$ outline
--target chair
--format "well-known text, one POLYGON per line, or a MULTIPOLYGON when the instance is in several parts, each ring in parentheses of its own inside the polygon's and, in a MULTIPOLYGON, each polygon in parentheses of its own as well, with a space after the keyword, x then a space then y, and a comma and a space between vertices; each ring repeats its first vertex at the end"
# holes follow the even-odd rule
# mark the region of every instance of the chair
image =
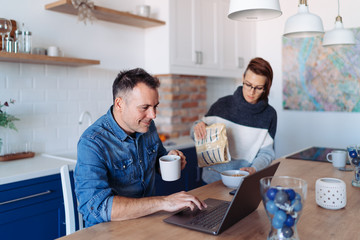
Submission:
MULTIPOLYGON (((70 179, 70 173, 69 166, 67 165, 63 165, 60 169, 60 171, 62 187, 64 203, 65 215, 66 231, 66 235, 68 235, 75 232, 76 230, 76 221, 75 216, 76 212, 74 206, 73 192, 70 179)), ((83 221, 82 216, 79 212, 78 215, 79 230, 83 228, 83 221)))

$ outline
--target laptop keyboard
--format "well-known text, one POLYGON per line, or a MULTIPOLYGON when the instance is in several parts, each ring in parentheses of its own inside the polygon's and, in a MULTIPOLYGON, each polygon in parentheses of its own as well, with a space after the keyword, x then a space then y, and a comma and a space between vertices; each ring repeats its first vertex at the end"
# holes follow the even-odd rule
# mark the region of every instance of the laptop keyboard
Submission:
POLYGON ((191 220, 190 223, 191 225, 200 226, 209 229, 211 229, 221 223, 222 220, 228 208, 230 203, 228 202, 222 202, 221 204, 211 209, 206 209, 204 210, 191 220))

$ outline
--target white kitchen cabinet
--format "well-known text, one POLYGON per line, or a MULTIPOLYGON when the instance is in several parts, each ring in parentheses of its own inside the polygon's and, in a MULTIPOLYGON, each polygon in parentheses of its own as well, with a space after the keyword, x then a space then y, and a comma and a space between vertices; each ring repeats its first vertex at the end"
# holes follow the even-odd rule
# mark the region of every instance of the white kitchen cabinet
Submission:
POLYGON ((227 17, 229 0, 171 0, 169 6, 170 10, 169 19, 170 25, 169 29, 170 33, 170 73, 181 74, 200 75, 220 77, 240 77, 248 61, 253 55, 255 32, 255 27, 254 23, 229 20, 227 17))
POLYGON ((229 6, 229 0, 220 0, 221 15, 222 27, 220 31, 221 37, 221 57, 220 61, 222 70, 230 75, 234 75, 236 77, 241 77, 242 74, 251 58, 255 57, 255 34, 256 26, 254 22, 244 22, 231 20, 227 17, 229 6))
POLYGON ((219 16, 217 11, 218 5, 216 0, 174 0, 171 9, 170 43, 171 65, 174 66, 196 68, 210 68, 219 67, 219 61, 218 52, 219 48, 217 39, 218 33, 218 26, 217 21, 219 16))

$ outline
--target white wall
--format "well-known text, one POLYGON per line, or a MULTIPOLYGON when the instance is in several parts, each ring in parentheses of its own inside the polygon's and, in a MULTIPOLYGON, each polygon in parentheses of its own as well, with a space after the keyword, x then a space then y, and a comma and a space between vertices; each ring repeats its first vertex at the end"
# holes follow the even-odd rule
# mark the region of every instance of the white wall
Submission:
MULTIPOLYGON (((7 113, 16 115, 21 120, 16 123, 18 132, 4 130, 4 128, 0 128, 0 136, 12 142, 12 148, 16 148, 18 143, 28 141, 33 143, 33 150, 37 152, 53 152, 74 151, 79 137, 86 127, 88 121, 85 119, 85 126, 78 126, 78 120, 81 113, 86 110, 91 112, 93 121, 105 113, 112 103, 112 83, 120 69, 121 70, 136 67, 144 67, 145 63, 144 52, 145 45, 144 41, 145 29, 101 21, 85 24, 77 20, 76 16, 45 10, 44 6, 48 3, 55 2, 55 0, 13 0, 9 1, 1 0, 0 16, 22 22, 33 33, 33 47, 46 47, 52 45, 57 45, 63 50, 66 56, 100 60, 102 65, 83 67, 71 67, 31 64, 24 64, 0 62, 0 101, 3 102, 11 98, 16 100, 16 104, 7 109, 7 113)), ((145 2, 142 0, 129 1, 125 0, 109 1, 103 0, 99 1, 95 0, 95 4, 123 11, 134 11, 136 5, 145 2)))
MULTIPOLYGON (((288 17, 297 13, 298 0, 279 0, 283 14, 281 17, 271 20, 260 22, 257 25, 257 34, 256 51, 257 55, 269 60, 274 70, 274 81, 270 96, 270 104, 276 108, 278 115, 278 128, 276 138, 276 149, 277 157, 279 157, 310 146, 319 146, 344 148, 350 144, 359 144, 360 140, 359 131, 360 113, 336 112, 316 112, 298 111, 282 110, 282 35, 285 22, 288 17)), ((325 30, 329 30, 333 28, 338 9, 336 0, 308 0, 309 11, 320 16, 322 18, 325 30)), ((354 0, 340 0, 340 14, 343 18, 343 23, 346 28, 360 27, 360 16, 358 12, 360 8, 360 1, 354 0)))

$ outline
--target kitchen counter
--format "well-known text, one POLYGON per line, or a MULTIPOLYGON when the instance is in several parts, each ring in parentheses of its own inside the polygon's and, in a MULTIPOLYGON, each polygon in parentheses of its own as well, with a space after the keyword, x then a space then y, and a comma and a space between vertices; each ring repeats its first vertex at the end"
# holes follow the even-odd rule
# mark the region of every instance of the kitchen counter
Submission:
MULTIPOLYGON (((54 174, 58 173, 61 166, 67 163, 73 171, 76 164, 76 153, 75 153, 51 154, 37 154, 32 158, 21 159, 17 160, 0 162, 0 184, 5 184, 40 177, 54 174)), ((188 136, 168 140, 163 143, 165 148, 169 151, 175 149, 183 149, 193 147, 195 146, 194 141, 188 136)))
POLYGON ((76 161, 69 159, 58 159, 49 155, 41 154, 36 154, 35 157, 10 161, 0 162, 0 185, 25 180, 46 176, 54 174, 59 173, 61 165, 69 164, 70 169, 74 169, 76 161))

